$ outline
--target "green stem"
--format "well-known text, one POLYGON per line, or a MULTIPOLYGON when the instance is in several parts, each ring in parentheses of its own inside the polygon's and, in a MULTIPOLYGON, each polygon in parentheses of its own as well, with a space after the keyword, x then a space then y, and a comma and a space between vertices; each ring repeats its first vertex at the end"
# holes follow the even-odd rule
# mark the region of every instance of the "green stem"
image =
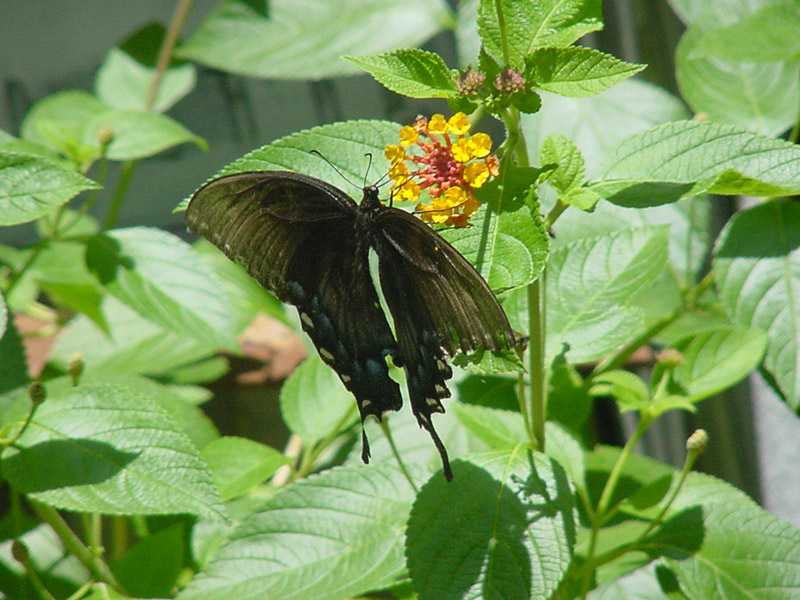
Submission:
POLYGON ((50 240, 48 239, 42 239, 34 246, 30 256, 25 261, 19 270, 18 270, 9 277, 8 283, 4 291, 4 295, 7 297, 25 273, 35 261, 38 256, 47 246, 50 240))
POLYGON ((563 212, 570 206, 559 199, 555 204, 544 220, 544 226, 547 230, 551 229, 554 224, 563 212))
POLYGON ((156 96, 165 72, 169 66, 173 51, 176 45, 181 32, 185 23, 186 17, 194 0, 179 0, 159 52, 156 67, 156 71, 153 79, 149 87, 144 107, 144 111, 150 111, 155 103, 156 96))
POLYGON ((409 472, 396 446, 388 424, 387 419, 383 419, 380 424, 390 446, 392 452, 402 472, 406 478, 415 494, 419 494, 419 490, 409 472))
POLYGON ((530 442, 542 452, 545 447, 545 428, 547 399, 544 345, 545 316, 543 311, 542 290, 543 274, 527 287, 529 318, 529 341, 528 345, 529 363, 530 390, 527 399, 529 410, 524 413, 530 416, 531 422, 526 425, 531 438, 530 442))
MULTIPOLYGON (((651 420, 642 414, 636 429, 623 448, 606 482, 593 518, 586 561, 593 564, 595 560, 594 556, 599 530, 608 517, 608 508, 620 477, 623 468, 635 445, 649 427, 651 420)), ((586 569, 583 578, 581 598, 585 598, 590 586, 593 569, 586 569)))
POLYGON ((64 545, 65 549, 74 555, 90 572, 94 578, 110 585, 117 590, 121 590, 120 586, 106 564, 97 558, 93 552, 88 548, 82 542, 69 527, 57 511, 50 507, 29 498, 29 502, 40 518, 52 528, 64 545))
POLYGON ((501 40, 501 47, 503 56, 503 60, 506 66, 508 66, 510 62, 510 56, 507 39, 504 13, 502 4, 502 0, 495 0, 495 5, 501 40))
POLYGON ((116 186, 109 211, 107 215, 103 229, 106 230, 112 229, 116 224, 120 211, 134 172, 137 161, 130 160, 123 163, 122 172, 116 186))
POLYGON ((635 445, 641 438, 650 426, 652 419, 644 413, 641 413, 636 429, 623 448, 613 468, 605 485, 598 504, 597 511, 598 518, 602 521, 606 513, 620 476, 622 470, 635 445))

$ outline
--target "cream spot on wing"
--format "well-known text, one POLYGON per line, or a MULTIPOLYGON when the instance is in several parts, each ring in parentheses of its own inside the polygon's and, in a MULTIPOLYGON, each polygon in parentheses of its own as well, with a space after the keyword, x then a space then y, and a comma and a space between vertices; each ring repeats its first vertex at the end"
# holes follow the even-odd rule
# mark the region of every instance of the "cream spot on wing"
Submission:
POLYGON ((434 387, 437 392, 441 394, 446 394, 448 390, 443 386, 441 384, 435 383, 434 387))
POLYGON ((369 407, 372 403, 372 401, 367 399, 361 402, 361 405, 362 409, 365 409, 369 407))
POLYGON ((306 326, 313 329, 314 328, 314 324, 312 320, 308 314, 304 312, 301 312, 300 315, 301 319, 306 326))
POLYGON ((333 361, 334 359, 334 355, 332 354, 327 350, 323 348, 319 348, 319 352, 323 359, 327 360, 328 361, 333 361))
POLYGON ((426 398, 426 401, 429 406, 439 406, 439 402, 438 399, 434 398, 426 398))

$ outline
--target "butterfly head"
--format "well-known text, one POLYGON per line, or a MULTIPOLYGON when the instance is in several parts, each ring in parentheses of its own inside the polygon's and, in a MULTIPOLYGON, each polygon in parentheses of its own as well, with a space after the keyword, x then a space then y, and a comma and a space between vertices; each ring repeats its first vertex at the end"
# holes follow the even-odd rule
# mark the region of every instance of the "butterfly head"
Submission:
POLYGON ((360 209, 363 211, 373 211, 382 206, 382 204, 379 198, 379 187, 376 185, 371 185, 363 187, 363 196, 360 205, 360 209))

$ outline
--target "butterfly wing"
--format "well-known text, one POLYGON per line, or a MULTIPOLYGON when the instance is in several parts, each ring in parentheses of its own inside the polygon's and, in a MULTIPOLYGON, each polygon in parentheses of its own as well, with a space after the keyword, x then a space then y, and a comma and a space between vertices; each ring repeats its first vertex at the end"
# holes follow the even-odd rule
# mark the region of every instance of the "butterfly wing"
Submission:
MULTIPOLYGON (((380 418, 383 411, 400 409, 402 400, 398 385, 389 377, 385 357, 392 354, 400 364, 397 346, 382 310, 369 273, 368 244, 355 226, 358 207, 344 192, 322 181, 295 173, 263 171, 242 173, 217 179, 200 188, 192 198, 185 217, 191 229, 208 239, 230 258, 244 265, 250 275, 282 300, 297 307, 303 329, 311 338, 323 360, 335 370, 346 387, 356 398, 362 419, 371 414, 380 418)), ((369 456, 369 447, 365 436, 362 456, 366 462, 369 456)))
POLYGON ((381 286, 394 321, 400 354, 405 366, 412 409, 420 425, 430 433, 442 457, 445 477, 452 478, 445 449, 433 427, 431 414, 445 411, 440 400, 451 395, 445 383, 453 374, 445 359, 458 351, 467 352, 482 348, 497 350, 514 347, 514 333, 502 308, 486 282, 468 261, 448 242, 412 215, 398 209, 386 208, 379 216, 381 235, 376 243, 381 286))

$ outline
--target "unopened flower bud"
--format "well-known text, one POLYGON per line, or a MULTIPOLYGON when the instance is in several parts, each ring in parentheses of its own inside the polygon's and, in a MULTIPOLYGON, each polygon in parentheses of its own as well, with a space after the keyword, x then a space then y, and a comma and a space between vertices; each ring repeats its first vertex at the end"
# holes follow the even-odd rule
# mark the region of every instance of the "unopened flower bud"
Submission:
POLYGON ((687 451, 696 455, 702 454, 706 450, 708 443, 708 435, 706 431, 702 429, 697 429, 688 439, 686 445, 687 451))
POLYGON ((468 70, 460 74, 456 85, 458 92, 461 97, 472 96, 477 95, 484 83, 485 78, 483 74, 469 68, 468 70))
POLYGON ((670 368, 673 369, 686 363, 685 360, 681 353, 677 350, 672 348, 667 348, 661 352, 656 356, 656 360, 666 368, 670 368))
POLYGON ((110 144, 113 140, 115 135, 113 127, 109 125, 105 125, 99 128, 97 135, 98 139, 101 146, 106 146, 110 144))
POLYGON ((46 391, 44 387, 41 382, 37 381, 33 381, 29 387, 29 396, 33 404, 36 405, 41 404, 46 398, 46 391))
POLYGON ((525 80, 518 72, 512 69, 506 69, 498 74, 495 80, 495 87, 500 91, 509 95, 513 93, 523 91, 525 86, 525 80))
POLYGON ((82 353, 78 352, 74 352, 68 359, 67 370, 72 379, 74 386, 77 386, 84 369, 84 359, 82 353))

